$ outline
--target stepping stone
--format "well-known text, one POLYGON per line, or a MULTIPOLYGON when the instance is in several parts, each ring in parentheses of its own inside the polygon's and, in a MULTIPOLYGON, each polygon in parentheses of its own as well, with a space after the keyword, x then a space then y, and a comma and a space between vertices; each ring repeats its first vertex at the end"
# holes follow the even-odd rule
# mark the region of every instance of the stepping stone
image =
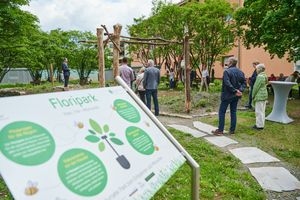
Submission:
POLYGON ((300 200, 300 197, 296 197, 296 200, 300 200))
POLYGON ((194 138, 195 137, 197 138, 202 137, 208 135, 206 134, 201 132, 190 128, 186 126, 178 125, 172 124, 174 125, 167 125, 175 129, 183 132, 192 134, 194 138))
MULTIPOLYGON (((194 127, 200 130, 201 131, 202 131, 211 135, 214 135, 210 132, 219 128, 203 123, 198 121, 197 122, 193 122, 194 127)), ((228 133, 228 131, 224 131, 224 133, 228 133)))
POLYGON ((278 192, 289 191, 293 190, 300 189, 300 183, 289 171, 282 167, 263 167, 259 168, 249 168, 249 169, 251 173, 257 180, 262 187, 262 188, 278 192))
POLYGON ((233 149, 229 150, 234 156, 241 160, 243 164, 255 163, 260 162, 272 162, 281 161, 274 157, 261 150, 256 147, 244 147, 242 148, 233 149))
POLYGON ((227 137, 223 136, 218 136, 214 137, 204 137, 204 139, 210 142, 215 145, 220 147, 224 147, 231 144, 237 144, 238 142, 227 137))

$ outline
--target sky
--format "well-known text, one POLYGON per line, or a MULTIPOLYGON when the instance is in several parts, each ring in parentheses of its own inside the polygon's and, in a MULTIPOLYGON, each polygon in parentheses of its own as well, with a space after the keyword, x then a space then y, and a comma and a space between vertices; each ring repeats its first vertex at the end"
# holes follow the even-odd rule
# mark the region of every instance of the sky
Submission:
POLYGON ((126 29, 126 25, 130 25, 133 24, 133 18, 138 18, 144 15, 148 18, 151 11, 152 4, 151 3, 152 0, 31 0, 30 5, 28 6, 23 6, 22 9, 30 12, 38 17, 40 21, 40 25, 43 31, 49 31, 58 28, 66 31, 71 30, 90 31, 96 35, 96 28, 101 28, 101 24, 106 25, 109 32, 113 33, 113 25, 119 23, 123 25, 121 35, 128 35, 126 29))

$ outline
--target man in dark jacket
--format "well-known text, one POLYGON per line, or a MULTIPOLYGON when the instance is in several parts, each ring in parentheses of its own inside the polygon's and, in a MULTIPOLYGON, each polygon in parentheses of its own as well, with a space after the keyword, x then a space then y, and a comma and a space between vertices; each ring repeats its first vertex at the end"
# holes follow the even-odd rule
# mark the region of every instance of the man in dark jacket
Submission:
POLYGON ((244 74, 241 70, 236 67, 237 60, 238 59, 234 57, 230 57, 227 62, 228 69, 224 71, 223 76, 223 82, 221 94, 221 102, 219 112, 219 128, 214 131, 212 131, 213 134, 218 135, 223 135, 224 126, 225 122, 225 116, 228 105, 230 104, 231 124, 230 131, 229 131, 231 135, 235 134, 236 123, 237 119, 236 114, 238 101, 241 97, 243 92, 247 86, 247 83, 244 74))
POLYGON ((249 77, 250 92, 249 93, 249 101, 248 105, 244 106, 247 108, 252 108, 252 95, 253 87, 255 83, 257 75, 258 75, 256 69, 256 65, 257 65, 260 63, 256 60, 252 63, 254 68, 255 69, 251 77, 249 77))
POLYGON ((64 73, 65 84, 64 87, 68 87, 68 84, 70 73, 71 68, 68 68, 67 63, 68 62, 67 58, 64 58, 64 62, 63 62, 62 66, 64 73))

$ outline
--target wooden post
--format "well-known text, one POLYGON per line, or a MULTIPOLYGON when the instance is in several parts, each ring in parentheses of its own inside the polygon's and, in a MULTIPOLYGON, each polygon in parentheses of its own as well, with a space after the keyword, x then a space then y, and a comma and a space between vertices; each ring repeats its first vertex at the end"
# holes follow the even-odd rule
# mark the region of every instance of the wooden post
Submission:
POLYGON ((50 66, 51 80, 51 84, 54 85, 53 72, 52 62, 51 64, 50 62, 50 66))
MULTIPOLYGON (((114 80, 116 76, 119 76, 119 56, 120 40, 120 36, 122 28, 122 26, 121 24, 117 24, 113 26, 114 30, 114 35, 115 35, 114 39, 114 43, 117 44, 113 46, 113 72, 114 80)), ((114 85, 117 85, 116 81, 115 83, 114 81, 114 85)))
POLYGON ((190 55, 189 50, 190 52, 189 39, 189 35, 187 34, 184 38, 184 51, 185 69, 185 111, 188 113, 190 113, 191 102, 190 85, 190 55))
POLYGON ((104 54, 103 39, 103 35, 104 29, 102 28, 97 28, 97 39, 98 53, 99 59, 98 57, 99 65, 99 76, 98 74, 99 82, 99 87, 105 87, 105 61, 104 54))

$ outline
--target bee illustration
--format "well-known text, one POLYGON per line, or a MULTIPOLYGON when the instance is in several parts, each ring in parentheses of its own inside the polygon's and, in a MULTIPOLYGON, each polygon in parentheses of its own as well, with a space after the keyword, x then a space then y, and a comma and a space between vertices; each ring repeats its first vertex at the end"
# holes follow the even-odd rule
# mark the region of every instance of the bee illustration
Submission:
POLYGON ((144 121, 144 122, 148 128, 149 126, 150 128, 150 124, 148 122, 144 121))
POLYGON ((37 187, 36 189, 37 183, 35 183, 37 182, 33 183, 30 181, 28 181, 28 185, 29 187, 25 189, 25 193, 28 195, 33 195, 37 193, 38 191, 37 187))
POLYGON ((159 149, 156 144, 153 144, 155 150, 158 151, 159 149))
POLYGON ((84 127, 84 124, 80 122, 74 122, 74 126, 80 128, 80 129, 84 127))
POLYGON ((110 104, 110 108, 111 108, 116 111, 117 109, 117 107, 115 107, 111 105, 110 104))

